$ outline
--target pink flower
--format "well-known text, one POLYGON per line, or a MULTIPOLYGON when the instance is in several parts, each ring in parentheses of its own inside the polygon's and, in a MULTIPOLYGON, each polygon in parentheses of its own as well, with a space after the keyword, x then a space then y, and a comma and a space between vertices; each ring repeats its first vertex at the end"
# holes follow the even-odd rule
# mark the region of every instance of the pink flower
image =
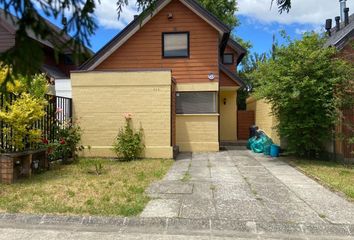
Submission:
POLYGON ((123 116, 126 120, 128 120, 132 119, 132 113, 124 113, 123 116))

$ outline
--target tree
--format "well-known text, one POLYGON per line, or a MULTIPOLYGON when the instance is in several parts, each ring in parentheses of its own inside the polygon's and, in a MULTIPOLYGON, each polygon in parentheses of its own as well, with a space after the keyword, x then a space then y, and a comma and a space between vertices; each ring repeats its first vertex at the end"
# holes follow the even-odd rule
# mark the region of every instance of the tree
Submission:
POLYGON ((247 106, 246 102, 248 97, 250 96, 250 91, 257 86, 257 79, 249 79, 247 75, 252 72, 255 71, 260 63, 267 61, 268 55, 265 53, 257 54, 259 53, 251 53, 253 54, 249 54, 242 60, 241 64, 242 68, 239 73, 240 77, 245 81, 246 85, 238 90, 237 97, 237 101, 238 109, 241 110, 246 110, 247 106))
POLYGON ((248 76, 252 79, 257 79, 259 84, 255 91, 255 96, 259 99, 264 99, 272 105, 272 113, 278 120, 277 130, 281 137, 287 139, 288 146, 288 150, 301 156, 314 156, 323 150, 323 145, 331 139, 334 127, 340 116, 340 110, 347 101, 348 96, 353 97, 349 93, 353 92, 353 82, 351 81, 353 74, 353 67, 348 63, 339 59, 335 59, 336 50, 332 48, 323 48, 325 39, 314 33, 309 33, 304 35, 302 39, 293 41, 289 40, 288 45, 277 46, 274 57, 269 59, 265 63, 260 63, 257 69, 248 76))
POLYGON ((274 1, 276 1, 278 8, 280 14, 284 12, 284 11, 289 12, 291 8, 291 0, 272 0, 271 4, 273 5, 274 1))
POLYGON ((238 26, 239 24, 238 19, 237 19, 235 14, 237 11, 237 4, 236 0, 217 0, 219 1, 211 0, 199 0, 200 3, 207 9, 226 24, 232 29, 238 26))

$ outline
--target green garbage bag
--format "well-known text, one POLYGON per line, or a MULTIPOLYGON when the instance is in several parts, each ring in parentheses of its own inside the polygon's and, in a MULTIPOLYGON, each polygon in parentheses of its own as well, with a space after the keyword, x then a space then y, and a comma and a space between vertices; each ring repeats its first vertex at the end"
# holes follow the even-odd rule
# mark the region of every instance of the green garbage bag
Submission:
POLYGON ((268 156, 270 155, 270 152, 271 146, 273 143, 272 138, 271 140, 268 136, 267 138, 269 139, 265 142, 264 147, 264 154, 268 156))
POLYGON ((257 137, 255 136, 251 138, 248 140, 247 147, 247 149, 251 150, 251 147, 254 142, 255 140, 256 142, 257 137))
POLYGON ((256 153, 264 153, 266 150, 266 146, 270 145, 269 146, 269 149, 272 142, 272 140, 265 134, 260 134, 260 135, 251 145, 251 150, 256 153))

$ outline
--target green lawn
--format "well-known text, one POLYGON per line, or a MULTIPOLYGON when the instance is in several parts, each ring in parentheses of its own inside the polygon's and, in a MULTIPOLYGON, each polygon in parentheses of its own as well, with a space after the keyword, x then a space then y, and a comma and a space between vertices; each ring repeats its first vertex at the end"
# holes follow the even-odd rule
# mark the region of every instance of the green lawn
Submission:
POLYGON ((149 199, 144 193, 145 189, 154 181, 161 179, 167 172, 173 162, 172 160, 152 159, 129 162, 122 162, 98 159, 81 159, 79 162, 71 165, 58 165, 53 167, 53 169, 42 174, 36 175, 29 179, 22 180, 12 185, 8 185, 0 184, 0 212, 40 213, 77 215, 131 216, 139 214, 143 210, 149 199), (97 176, 96 171, 97 162, 102 164, 102 174, 97 176))
POLYGON ((306 173, 306 174, 315 178, 333 190, 341 192, 345 194, 349 200, 354 201, 354 166, 346 166, 342 164, 333 162, 318 161, 308 160, 300 160, 291 160, 290 163, 306 173))

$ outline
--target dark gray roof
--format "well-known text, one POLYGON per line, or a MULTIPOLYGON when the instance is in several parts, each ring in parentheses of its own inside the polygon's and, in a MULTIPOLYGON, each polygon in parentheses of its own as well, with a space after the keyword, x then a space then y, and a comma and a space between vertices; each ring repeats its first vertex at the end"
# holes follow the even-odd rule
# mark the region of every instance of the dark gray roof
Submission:
POLYGON ((68 79, 69 77, 62 71, 58 68, 54 66, 50 66, 45 64, 43 66, 42 64, 41 71, 42 71, 48 75, 48 76, 53 78, 56 79, 68 79))
POLYGON ((331 36, 330 36, 325 44, 325 47, 333 46, 337 48, 338 49, 342 49, 348 41, 354 37, 354 14, 352 14, 349 18, 349 23, 346 27, 344 23, 341 23, 340 28, 341 29, 337 32, 335 27, 331 29, 331 36))
MULTIPOLYGON (((88 70, 92 66, 107 53, 117 44, 121 41, 137 27, 147 18, 151 15, 150 11, 153 9, 147 9, 129 24, 119 33, 110 41, 103 47, 90 59, 80 66, 80 70, 88 70)), ((231 31, 231 29, 211 13, 203 7, 195 0, 181 0, 186 4, 190 6, 215 25, 215 26, 226 34, 229 34, 231 31)), ((154 6, 157 10, 166 0, 158 0, 154 6)))
POLYGON ((247 50, 234 40, 231 38, 229 38, 228 42, 228 46, 229 46, 237 52, 238 54, 237 64, 239 64, 247 53, 247 50))
POLYGON ((240 87, 246 86, 245 82, 235 73, 230 70, 222 64, 220 64, 219 67, 222 72, 223 72, 229 77, 236 83, 240 86, 242 86, 240 87))
MULTIPOLYGON (((43 39, 37 36, 33 30, 29 29, 27 31, 27 36, 35 40, 48 47, 53 48, 55 47, 56 43, 64 44, 72 39, 73 38, 69 35, 65 33, 58 27, 46 19, 40 16, 38 17, 42 18, 50 29, 58 34, 58 38, 56 39, 43 39)), ((6 13, 4 9, 0 8, 0 21, 2 21, 9 27, 16 31, 18 28, 17 21, 18 23, 18 18, 10 13, 6 13)), ((88 48, 84 47, 85 51, 90 55, 92 56, 93 54, 92 50, 88 48)), ((72 53, 73 49, 72 48, 68 48, 63 51, 66 53, 72 53)))

